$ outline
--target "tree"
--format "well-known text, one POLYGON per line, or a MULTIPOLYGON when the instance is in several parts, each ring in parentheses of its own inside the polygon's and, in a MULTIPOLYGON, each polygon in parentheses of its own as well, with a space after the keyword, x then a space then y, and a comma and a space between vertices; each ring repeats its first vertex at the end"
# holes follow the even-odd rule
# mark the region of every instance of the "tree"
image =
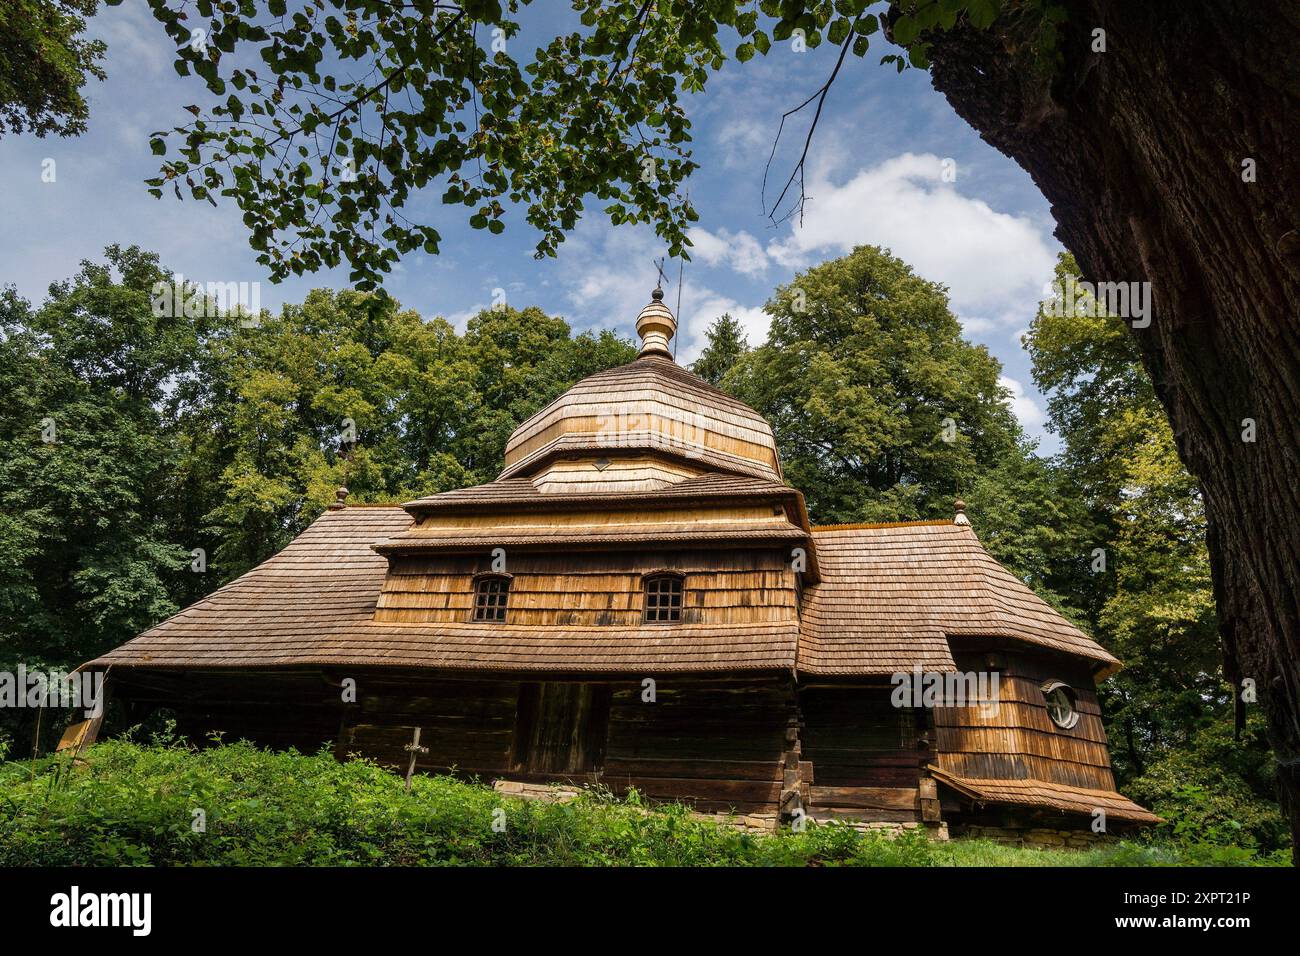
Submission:
POLYGON ((804 491, 811 510, 821 522, 877 521, 928 518, 951 513, 953 499, 968 486, 978 469, 1016 451, 1020 432, 999 382, 1000 366, 983 348, 964 342, 943 288, 918 277, 902 262, 876 247, 860 247, 851 254, 805 271, 775 293, 764 308, 773 317, 767 342, 745 355, 723 379, 723 386, 765 415, 773 427, 789 481, 804 491))
POLYGON ((1261 739, 1262 719, 1254 721, 1235 758, 1222 761, 1223 742, 1231 736, 1234 694, 1223 678, 1207 548, 1204 503, 1196 483, 1177 457, 1172 434, 1122 318, 1107 314, 1080 285, 1074 257, 1063 253, 1056 271, 1058 294, 1041 305, 1026 337, 1036 383, 1048 398, 1049 428, 1061 436, 1063 447, 1054 463, 1067 498, 1077 502, 1084 512, 1086 561, 1066 561, 1064 588, 1083 613, 1090 632, 1125 663, 1122 672, 1099 688, 1111 732, 1115 774, 1124 788, 1149 800, 1161 815, 1238 842, 1240 823, 1251 838, 1269 848, 1280 845, 1283 828, 1275 803, 1267 797, 1269 751, 1261 739))
POLYGON ((1034 58, 1025 38, 1026 23, 1010 9, 985 31, 963 23, 932 38, 933 83, 984 138, 1026 168, 1052 205, 1059 239, 1076 257, 1083 276, 1094 282, 1150 282, 1151 313, 1128 328, 1172 427, 1177 452, 1202 489, 1215 598, 1228 676, 1240 699, 1253 688, 1267 717, 1284 810, 1300 847, 1300 509, 1293 491, 1300 441, 1300 326, 1293 317, 1300 297, 1300 196, 1286 185, 1296 181, 1300 159, 1293 147, 1300 68, 1295 52, 1300 23, 1293 4, 1277 1, 1158 4, 1060 0, 1054 56, 1034 58))
POLYGON ((729 371, 750 348, 741 326, 730 314, 726 313, 713 322, 706 332, 708 344, 691 367, 692 372, 717 386, 729 371))
POLYGON ((471 319, 463 336, 441 317, 428 320, 375 293, 317 291, 275 316, 222 314, 213 300, 196 295, 197 309, 167 308, 157 295, 176 281, 153 254, 111 246, 102 263, 85 262, 75 278, 52 285, 49 298, 36 309, 5 287, 0 296, 0 515, 0 670, 21 660, 32 666, 72 666, 119 644, 275 553, 322 512, 345 482, 354 501, 399 501, 493 479, 502 466, 504 444, 514 426, 582 377, 633 359, 632 345, 609 332, 572 335, 568 324, 535 308, 488 310, 471 319))
POLYGON ((280 549, 320 514, 343 484, 354 501, 400 501, 493 480, 503 466, 504 445, 516 426, 582 376, 632 360, 632 346, 608 332, 572 336, 569 324, 534 307, 488 309, 471 318, 463 336, 440 316, 428 321, 381 294, 314 290, 301 305, 287 305, 279 316, 264 315, 255 327, 215 341, 214 374, 226 382, 216 416, 226 424, 220 497, 206 518, 219 532, 217 557, 223 578, 242 572, 280 549))
MULTIPOLYGON (((1152 308, 1132 332, 1173 428, 1179 455, 1202 485, 1226 666, 1235 686, 1249 680, 1268 716, 1285 806, 1300 844, 1300 515, 1290 481, 1300 449, 1300 325, 1290 319, 1300 295, 1300 197, 1288 186, 1297 180, 1295 89, 1300 87, 1296 11, 1287 0, 1192 0, 1169 4, 1076 0, 892 0, 885 31, 905 52, 884 59, 930 69, 935 86, 985 139, 1024 166, 1052 204, 1060 238, 1092 282, 1149 282, 1152 308)), ((801 155, 769 205, 774 219, 802 212, 804 164, 830 91, 850 52, 860 58, 882 25, 865 0, 834 4, 765 0, 756 8, 731 0, 613 5, 574 0, 585 29, 558 36, 523 67, 499 43, 514 37, 520 0, 475 2, 326 0, 286 19, 286 0, 241 4, 201 4, 202 23, 187 22, 182 0, 149 0, 179 48, 177 69, 198 74, 223 105, 178 131, 181 143, 153 185, 202 199, 225 194, 239 201, 260 256, 277 277, 348 259, 356 281, 372 285, 407 250, 439 248, 436 228, 408 220, 403 210, 414 191, 438 180, 444 203, 466 205, 475 228, 504 229, 503 199, 525 206, 542 255, 551 254, 594 195, 614 222, 652 221, 673 255, 683 252, 691 210, 680 185, 694 168, 680 94, 699 91, 728 57, 719 31, 734 31, 733 56, 743 62, 795 34, 810 47, 829 39, 840 51, 827 81, 782 119, 806 109, 813 114, 801 155), (259 51, 268 76, 221 61, 241 46, 259 51), (497 43, 490 58, 476 43, 480 29, 497 43), (343 81, 320 65, 341 62, 343 81)))
POLYGON ((149 307, 150 289, 163 276, 155 257, 133 249, 108 248, 106 265, 85 262, 75 279, 53 285, 48 300, 36 310, 8 289, 0 293, 0 384, 7 398, 0 412, 0 638, 7 667, 22 659, 30 666, 74 663, 109 649, 177 609, 172 590, 191 559, 189 542, 177 539, 170 518, 178 459, 171 439, 184 411, 175 398, 195 371, 194 357, 201 329, 183 316, 154 316, 149 307))
MULTIPOLYGON (((693 171, 691 125, 680 100, 701 90, 731 54, 742 63, 786 40, 811 49, 829 40, 840 52, 825 84, 781 119, 814 109, 801 156, 769 206, 774 219, 802 213, 805 164, 817 119, 849 53, 862 58, 882 23, 868 0, 828 3, 722 0, 607 4, 606 0, 570 0, 582 25, 517 58, 518 14, 531 0, 409 0, 315 0, 290 13, 288 0, 251 0, 221 4, 203 0, 191 18, 190 0, 149 0, 153 13, 177 46, 176 70, 202 79, 215 105, 186 107, 195 119, 151 136, 152 151, 165 158, 149 189, 213 202, 218 195, 235 198, 250 229, 252 246, 276 279, 348 261, 357 285, 371 290, 402 255, 417 249, 436 255, 442 236, 410 202, 426 187, 439 187, 443 204, 465 206, 471 226, 500 234, 508 219, 505 202, 524 208, 526 221, 540 232, 536 255, 552 255, 595 197, 612 223, 651 223, 673 256, 685 254, 688 224, 697 218, 682 185, 693 171)), ((1000 0, 905 0, 908 11, 892 21, 892 36, 906 52, 883 57, 899 66, 926 64, 927 29, 952 27, 961 16, 985 26, 994 19, 1000 0)), ((1027 0, 1038 46, 1051 48, 1057 8, 1040 0, 1027 0)))
POLYGON ((98 0, 7 0, 0 8, 0 136, 7 130, 17 135, 27 130, 41 138, 51 132, 64 137, 85 132, 88 107, 81 92, 88 78, 105 79, 100 63, 106 50, 104 42, 84 40, 85 19, 96 11, 98 0))

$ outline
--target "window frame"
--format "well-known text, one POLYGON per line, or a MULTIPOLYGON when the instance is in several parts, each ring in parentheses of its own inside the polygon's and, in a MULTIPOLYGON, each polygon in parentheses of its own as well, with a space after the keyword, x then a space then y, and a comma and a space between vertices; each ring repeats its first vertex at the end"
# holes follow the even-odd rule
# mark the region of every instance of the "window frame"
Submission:
POLYGON ((1049 718, 1055 727, 1062 730, 1073 730, 1078 724, 1081 716, 1078 707, 1077 695, 1072 686, 1062 681, 1054 680, 1045 684, 1040 688, 1049 718), (1053 706, 1053 698, 1058 692, 1066 701, 1069 713, 1065 720, 1058 719, 1057 713, 1053 706))
MULTIPOLYGON (((659 626, 681 624, 684 616, 686 591, 685 584, 685 576, 683 572, 667 569, 645 572, 642 576, 642 595, 643 599, 642 618, 643 625, 659 626), (651 587, 662 582, 672 582, 675 586, 675 590, 671 589, 667 592, 669 613, 676 611, 676 617, 651 617, 651 587)), ((655 611, 660 613, 664 607, 656 602, 655 611)), ((663 592, 656 592, 656 596, 662 596, 663 592)))
POLYGON ((504 624, 507 619, 512 580, 513 576, 506 572, 488 572, 476 573, 472 578, 473 586, 473 602, 470 609, 470 623, 504 624), (500 616, 480 617, 480 611, 495 611, 499 609, 500 616), (498 593, 502 598, 499 603, 484 601, 484 597, 490 597, 498 593), (499 583, 500 588, 494 592, 487 592, 487 586, 499 583))

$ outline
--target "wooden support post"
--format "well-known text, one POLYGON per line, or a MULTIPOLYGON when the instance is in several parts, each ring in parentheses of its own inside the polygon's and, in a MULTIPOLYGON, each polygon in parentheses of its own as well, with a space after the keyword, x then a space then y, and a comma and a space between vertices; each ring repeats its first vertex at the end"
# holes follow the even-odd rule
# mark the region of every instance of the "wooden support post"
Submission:
POLYGON ((793 818, 804 811, 805 795, 805 783, 803 779, 803 770, 805 763, 801 758, 801 739, 802 719, 798 705, 797 690, 791 687, 792 701, 789 711, 785 735, 785 747, 782 760, 782 789, 779 801, 778 811, 781 819, 786 820, 793 818))
POLYGON ((921 822, 927 825, 938 825, 941 821, 941 813, 936 781, 928 775, 923 775, 919 781, 918 794, 918 809, 921 822))
POLYGON ((929 772, 929 765, 933 760, 933 714, 923 708, 918 713, 918 725, 917 748, 920 754, 919 763, 917 802, 918 817, 925 826, 937 827, 942 823, 941 809, 936 782, 929 772))

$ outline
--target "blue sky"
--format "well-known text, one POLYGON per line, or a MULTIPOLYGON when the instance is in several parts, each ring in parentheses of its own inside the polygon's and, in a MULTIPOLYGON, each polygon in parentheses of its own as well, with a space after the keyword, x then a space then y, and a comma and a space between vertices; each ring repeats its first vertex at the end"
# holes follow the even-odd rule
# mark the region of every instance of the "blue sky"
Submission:
MULTIPOLYGON (((742 320, 753 345, 762 341, 767 323, 762 303, 800 270, 864 243, 886 246, 927 278, 946 285, 968 339, 986 345, 1003 364, 1017 416, 1048 453, 1057 445, 1042 429, 1042 399, 1034 389, 1020 335, 1028 324, 1059 252, 1047 203, 1021 168, 981 141, 931 86, 927 74, 878 65, 887 46, 878 35, 864 60, 848 60, 829 98, 812 147, 804 224, 771 225, 762 212, 760 190, 764 165, 782 112, 809 96, 827 77, 835 53, 828 46, 800 54, 784 42, 746 64, 730 63, 689 106, 701 168, 690 181, 691 197, 700 214, 692 261, 685 266, 678 358, 688 362, 699 352, 707 325, 725 310, 742 320), (944 160, 955 161, 956 181, 944 181, 944 160)), ((174 73, 172 46, 141 0, 129 0, 94 17, 90 31, 108 42, 107 81, 91 85, 89 132, 77 139, 0 138, 0 281, 39 303, 49 283, 73 275, 82 259, 99 257, 108 243, 135 244, 161 253, 164 266, 197 281, 260 281, 263 307, 301 300, 310 288, 347 286, 344 269, 272 284, 255 261, 236 207, 148 197, 142 181, 158 171, 147 134, 183 122, 182 105, 205 100, 199 81, 174 73), (55 182, 42 182, 42 163, 55 160, 55 182)), ((511 306, 536 305, 567 318, 576 329, 612 327, 631 337, 633 319, 655 284, 652 260, 663 253, 650 228, 613 227, 593 209, 553 260, 533 260, 534 233, 516 216, 501 237, 469 229, 461 208, 424 205, 444 239, 441 255, 411 254, 387 284, 404 306, 462 323, 503 288, 511 306)), ((531 50, 544 35, 530 25, 516 42, 531 50)), ((799 127, 786 131, 792 146, 802 140, 799 127)))

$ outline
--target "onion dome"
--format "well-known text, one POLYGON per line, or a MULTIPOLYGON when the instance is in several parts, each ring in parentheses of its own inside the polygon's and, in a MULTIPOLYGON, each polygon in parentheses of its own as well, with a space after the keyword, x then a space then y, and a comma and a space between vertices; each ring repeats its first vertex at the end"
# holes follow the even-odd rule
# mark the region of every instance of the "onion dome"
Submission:
POLYGON ((652 301, 640 313, 636 321, 636 329, 643 343, 640 351, 642 355, 656 353, 672 357, 669 347, 669 342, 676 333, 676 320, 671 311, 663 303, 663 290, 657 287, 652 294, 652 301))

